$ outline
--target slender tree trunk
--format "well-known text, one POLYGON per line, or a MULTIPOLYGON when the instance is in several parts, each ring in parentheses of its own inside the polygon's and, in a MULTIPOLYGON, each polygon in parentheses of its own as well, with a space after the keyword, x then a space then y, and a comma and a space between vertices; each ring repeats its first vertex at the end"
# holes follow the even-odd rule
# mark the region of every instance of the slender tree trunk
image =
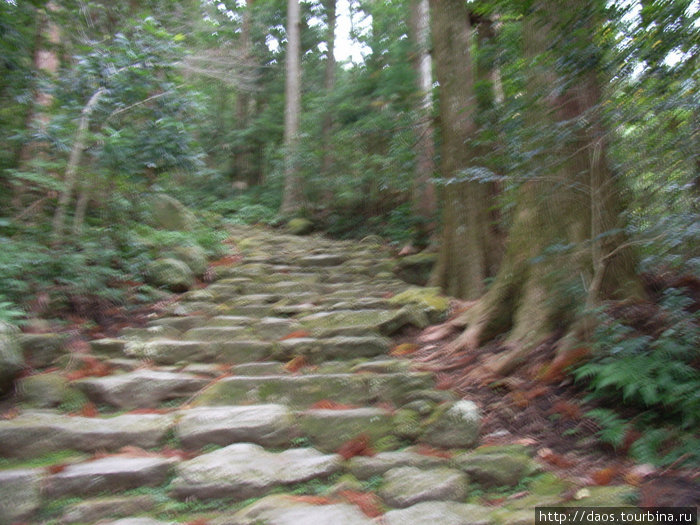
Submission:
MULTIPOLYGON (((335 45, 336 9, 336 0, 326 0, 327 26, 327 34, 326 38, 327 48, 327 57, 325 70, 324 87, 327 99, 332 95, 335 86, 336 68, 336 63, 334 55, 335 45)), ((322 151, 321 170, 322 176, 326 177, 330 175, 333 163, 332 144, 333 117, 332 112, 329 107, 323 116, 321 135, 322 137, 322 151)))
POLYGON ((83 151, 85 149, 91 115, 100 98, 105 93, 105 88, 99 88, 91 97, 83 109, 81 115, 73 146, 71 150, 64 178, 64 188, 59 197, 58 203, 53 220, 53 243, 58 246, 63 240, 65 217, 67 210, 76 182, 83 151))
POLYGON ((302 195, 301 178, 299 172, 299 126, 301 107, 301 99, 300 40, 300 15, 299 0, 288 0, 286 84, 285 93, 286 97, 285 108, 284 142, 285 152, 285 181, 283 198, 280 213, 284 215, 292 215, 300 211, 302 204, 302 195))
MULTIPOLYGON (((245 66, 249 66, 251 61, 251 50, 252 44, 250 35, 253 0, 246 0, 246 7, 243 12, 243 17, 241 29, 241 47, 240 45, 241 59, 245 66)), ((245 180, 248 184, 252 184, 256 181, 252 181, 249 145, 240 146, 233 157, 234 169, 232 170, 236 175, 233 182, 234 185, 238 182, 245 180)), ((237 92, 235 109, 236 121, 236 126, 240 132, 247 127, 250 119, 250 107, 251 99, 250 94, 245 87, 237 92)))
POLYGON ((437 77, 440 87, 440 122, 442 133, 441 174, 445 183, 443 198, 443 226, 438 261, 431 277, 431 283, 441 287, 447 294, 464 299, 475 299, 485 291, 485 280, 490 275, 489 260, 490 239, 489 190, 486 185, 470 181, 460 181, 464 170, 473 166, 476 150, 472 142, 476 133, 475 115, 477 107, 474 85, 474 70, 470 49, 472 44, 470 20, 466 4, 461 0, 430 0, 437 77))
POLYGON ((507 374, 525 361, 534 347, 551 334, 575 331, 581 326, 578 308, 593 305, 604 299, 642 298, 644 293, 635 272, 634 255, 622 235, 611 233, 621 226, 619 192, 607 162, 604 128, 599 110, 601 96, 596 69, 561 72, 561 64, 571 64, 569 53, 590 52, 589 36, 596 31, 595 5, 581 0, 569 0, 565 9, 548 2, 538 2, 525 22, 524 39, 529 66, 529 91, 532 98, 526 117, 533 139, 529 149, 541 152, 531 159, 536 174, 521 186, 503 263, 488 293, 462 317, 467 328, 454 347, 475 347, 499 335, 509 334, 505 344, 511 350, 497 355, 489 365, 497 373, 507 374), (572 46, 566 50, 554 49, 555 57, 547 56, 551 41, 565 41, 565 35, 572 46), (573 24, 588 23, 587 31, 573 31, 573 24))
POLYGON ((432 96, 433 81, 432 72, 432 61, 430 53, 430 17, 428 0, 412 0, 411 7, 411 27, 415 50, 414 67, 416 71, 418 86, 421 95, 419 108, 418 112, 421 120, 417 127, 416 154, 416 172, 413 190, 413 208, 417 216, 423 219, 428 234, 433 228, 432 224, 437 206, 436 194, 432 179, 435 171, 434 151, 434 138, 432 118, 433 103, 432 96))

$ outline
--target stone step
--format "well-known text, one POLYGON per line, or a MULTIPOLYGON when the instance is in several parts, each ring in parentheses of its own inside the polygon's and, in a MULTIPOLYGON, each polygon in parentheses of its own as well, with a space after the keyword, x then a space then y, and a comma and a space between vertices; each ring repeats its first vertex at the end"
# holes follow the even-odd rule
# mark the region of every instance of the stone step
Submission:
POLYGON ((143 448, 149 448, 160 445, 174 425, 174 417, 170 415, 148 414, 127 414, 109 418, 98 418, 74 417, 46 411, 27 411, 10 420, 0 421, 0 456, 25 458, 63 450, 75 450, 89 452, 104 450, 116 450, 125 446, 135 446, 143 448))
POLYGON ((46 477, 43 481, 43 491, 49 498, 58 498, 68 496, 74 496, 93 495, 108 492, 112 493, 141 487, 156 486, 163 484, 169 477, 177 460, 173 458, 151 457, 126 457, 120 455, 69 465, 60 472, 46 477))
POLYGON ((124 409, 147 408, 156 407, 164 401, 191 396, 203 388, 210 382, 210 378, 203 378, 191 374, 156 371, 146 369, 103 377, 81 379, 73 382, 90 400, 98 404, 104 404, 124 409))
POLYGON ((306 337, 288 339, 279 342, 275 351, 275 356, 281 360, 288 359, 298 356, 303 356, 308 362, 315 363, 328 360, 373 357, 388 353, 391 347, 391 341, 383 337, 370 335, 364 337, 340 336, 324 339, 318 339, 306 337))
MULTIPOLYGON (((204 363, 208 362, 221 363, 242 363, 253 362, 271 357, 273 352, 272 342, 245 338, 228 339, 221 335, 215 341, 189 341, 173 340, 137 341, 127 342, 123 349, 124 355, 134 358, 145 359, 157 365, 172 365, 182 363, 204 363)), ((232 329, 231 334, 247 334, 232 329)))
POLYGON ((181 463, 177 466, 176 476, 171 485, 173 496, 184 499, 192 497, 202 499, 225 497, 240 500, 261 496, 276 487, 294 484, 317 478, 324 478, 341 470, 343 461, 341 456, 333 454, 327 455, 310 448, 288 449, 279 453, 268 452, 258 445, 246 443, 232 445, 181 463))
POLYGON ((411 372, 409 373, 377 374, 320 374, 298 375, 238 376, 224 378, 211 385, 195 397, 194 404, 202 406, 227 405, 262 403, 280 403, 295 407, 304 407, 320 401, 327 400, 362 406, 380 402, 387 402, 400 406, 407 402, 420 397, 421 393, 433 387, 432 374, 424 372, 411 372))

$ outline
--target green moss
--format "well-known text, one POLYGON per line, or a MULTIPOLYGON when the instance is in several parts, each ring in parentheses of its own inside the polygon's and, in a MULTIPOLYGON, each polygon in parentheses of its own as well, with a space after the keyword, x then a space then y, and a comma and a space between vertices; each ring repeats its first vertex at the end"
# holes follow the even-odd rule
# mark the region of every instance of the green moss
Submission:
POLYGON ((49 453, 36 457, 27 459, 7 458, 0 458, 0 470, 15 469, 26 469, 47 467, 55 464, 59 464, 69 462, 76 462, 85 460, 88 456, 75 451, 67 450, 62 450, 49 453))
POLYGON ((390 303, 398 305, 416 304, 425 309, 442 313, 446 312, 449 307, 449 299, 441 294, 441 290, 436 287, 430 287, 426 288, 418 287, 412 287, 391 298, 390 303))

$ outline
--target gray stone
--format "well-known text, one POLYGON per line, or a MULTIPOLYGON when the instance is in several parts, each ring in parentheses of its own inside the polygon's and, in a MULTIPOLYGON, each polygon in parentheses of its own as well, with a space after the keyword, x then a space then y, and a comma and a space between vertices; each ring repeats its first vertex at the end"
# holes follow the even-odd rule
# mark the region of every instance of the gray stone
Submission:
POLYGON ((184 317, 165 317, 147 322, 147 326, 168 326, 176 329, 181 332, 184 332, 196 326, 203 324, 207 318, 201 315, 192 315, 184 317))
POLYGON ((9 524, 30 519, 41 503, 40 493, 42 469, 17 469, 15 470, 0 470, 0 523, 9 524))
POLYGON ((128 518, 120 519, 115 521, 107 522, 100 522, 100 525, 174 525, 176 522, 166 522, 157 520, 152 518, 144 517, 136 517, 134 518, 128 518))
POLYGON ((161 340, 155 340, 151 341, 131 341, 124 347, 124 354, 128 356, 151 360, 155 363, 160 364, 173 364, 181 362, 207 361, 215 355, 216 349, 211 343, 204 341, 161 340))
POLYGON ((0 455, 7 457, 20 457, 25 458, 50 452, 68 449, 91 452, 101 450, 116 450, 124 446, 130 445, 146 448, 155 447, 162 441, 173 424, 173 417, 169 415, 149 414, 129 414, 108 418, 95 418, 73 417, 54 413, 35 411, 26 411, 13 419, 0 421, 0 455))
POLYGON ((211 326, 215 327, 217 326, 246 327, 255 324, 257 318, 246 316, 232 316, 234 315, 227 316, 223 315, 213 317, 206 322, 206 326, 211 326))
POLYGON ((336 451, 346 442, 361 435, 366 436, 369 440, 370 445, 377 442, 380 438, 392 434, 392 420, 389 412, 378 408, 365 407, 355 409, 337 410, 317 409, 304 411, 298 414, 299 424, 302 434, 310 439, 314 446, 323 451, 329 452, 336 451))
POLYGON ((203 388, 210 381, 205 378, 200 378, 190 374, 165 372, 144 369, 132 372, 97 378, 87 378, 78 380, 73 383, 93 401, 127 409, 140 408, 151 408, 163 401, 191 395, 203 388))
POLYGON ((251 363, 235 364, 232 371, 233 375, 244 376, 278 375, 284 373, 284 364, 280 362, 263 362, 257 363, 253 362, 251 363))
POLYGON ((456 465, 473 479, 483 486, 489 487, 514 486, 518 484, 522 478, 531 475, 539 468, 528 455, 520 454, 496 453, 482 453, 476 451, 468 454, 463 454, 454 458, 456 465))
POLYGON ((302 267, 328 267, 340 265, 345 262, 346 258, 345 256, 337 254, 321 254, 317 255, 310 255, 302 258, 297 261, 297 264, 302 267))
POLYGON ((386 373, 399 373, 408 371, 410 369, 411 365, 410 361, 398 359, 383 359, 379 360, 367 361, 353 366, 351 370, 354 372, 363 373, 361 372, 385 374, 386 373))
POLYGON ((177 412, 180 416, 176 429, 176 433, 184 447, 193 449, 202 447, 208 444, 225 445, 240 442, 248 442, 270 447, 279 447, 289 444, 295 434, 293 429, 294 417, 288 409, 281 405, 257 405, 253 406, 217 407, 201 407, 177 412))
POLYGON ((156 503, 152 497, 145 495, 140 496, 136 495, 131 496, 113 497, 107 497, 89 500, 69 505, 65 510, 61 520, 62 523, 88 523, 97 521, 104 518, 125 517, 151 510, 155 507, 156 503))
POLYGON ((443 467, 427 470, 423 470, 413 467, 401 467, 387 471, 384 476, 384 483, 380 490, 380 495, 388 505, 401 508, 408 507, 417 503, 427 501, 461 501, 465 499, 468 493, 468 477, 459 470, 443 467))
POLYGON ((348 462, 348 470, 359 479, 368 479, 377 475, 382 475, 386 472, 395 468, 402 467, 414 467, 424 469, 446 466, 450 462, 447 459, 433 456, 429 456, 407 451, 392 451, 388 452, 382 452, 372 456, 358 456, 351 458, 348 462))
POLYGON ((183 334, 184 339, 192 341, 227 341, 242 336, 246 331, 246 327, 238 326, 207 326, 203 327, 195 327, 183 334))
POLYGON ((337 455, 325 455, 316 450, 303 448, 286 450, 280 453, 271 453, 256 445, 246 443, 229 445, 229 446, 180 464, 177 469, 177 476, 171 484, 174 495, 179 498, 206 498, 229 497, 239 500, 260 496, 275 487, 326 477, 339 470, 342 465, 342 458, 337 455))
POLYGON ((111 338, 104 338, 91 341, 90 345, 93 353, 99 355, 103 355, 115 357, 123 356, 128 341, 123 339, 111 338))
POLYGON ((170 230, 178 230, 191 231, 196 227, 197 221, 193 213, 185 206, 175 198, 166 194, 159 193, 152 196, 150 200, 150 206, 153 223, 155 227, 170 230))
POLYGON ((264 498, 246 507, 232 516, 223 517, 213 521, 210 525, 372 525, 376 522, 364 516, 358 508, 352 505, 346 504, 314 505, 296 500, 286 495, 272 495, 264 498))
POLYGON ((258 337, 268 340, 278 340, 292 333, 301 329, 301 325, 296 321, 284 318, 266 317, 261 319, 254 329, 258 337))
POLYGON ((17 382, 17 389, 23 404, 38 408, 50 408, 59 406, 69 395, 69 391, 68 382, 62 374, 56 372, 52 372, 24 377, 17 382))
POLYGON ((273 354, 273 344, 269 342, 254 340, 231 340, 229 341, 220 341, 216 343, 216 355, 215 359, 219 362, 230 363, 244 363, 257 361, 268 358, 273 354))
POLYGON ((186 245, 184 246, 178 246, 171 249, 171 256, 182 261, 188 265, 194 275, 201 277, 207 271, 208 263, 206 253, 202 247, 198 245, 186 245))
POLYGON ((339 336, 327 339, 299 338, 280 341, 279 346, 279 355, 282 359, 297 356, 303 356, 311 362, 316 362, 334 359, 349 359, 382 355, 388 352, 390 348, 390 340, 377 336, 355 337, 339 336))
POLYGON ((157 326, 153 326, 141 328, 129 327, 125 328, 120 332, 120 336, 126 339, 146 340, 163 339, 176 339, 180 337, 181 331, 171 326, 163 325, 159 325, 157 326))
POLYGON ((428 421, 424 432, 421 437, 422 441, 434 446, 448 448, 465 448, 473 446, 477 443, 479 437, 481 417, 478 408, 474 402, 463 400, 439 407, 428 421))
POLYGON ((165 288, 173 292, 180 293, 186 291, 194 285, 194 276, 191 269, 183 262, 179 260, 170 258, 162 258, 151 262, 148 266, 146 274, 146 281, 154 286, 165 288))
POLYGON ((48 496, 54 498, 72 495, 92 495, 104 492, 115 492, 145 486, 155 486, 160 485, 166 481, 176 460, 172 458, 148 457, 135 457, 113 456, 82 463, 69 465, 61 472, 48 476, 45 480, 44 490, 48 496))
POLYGON ((490 518, 491 509, 476 505, 445 501, 432 501, 419 503, 404 509, 388 511, 383 517, 383 525, 490 525, 492 522, 490 518))
POLYGON ((70 352, 66 346, 68 339, 68 334, 48 333, 41 334, 20 334, 19 341, 25 360, 35 368, 46 368, 56 363, 61 357, 70 352))
POLYGON ((12 388, 13 380, 25 366, 18 341, 19 330, 14 326, 4 322, 0 321, 0 394, 7 392, 12 388))
POLYGON ((308 219, 304 218, 293 218, 287 222, 287 228, 290 233, 296 235, 304 235, 308 234, 312 232, 314 228, 313 222, 308 219))

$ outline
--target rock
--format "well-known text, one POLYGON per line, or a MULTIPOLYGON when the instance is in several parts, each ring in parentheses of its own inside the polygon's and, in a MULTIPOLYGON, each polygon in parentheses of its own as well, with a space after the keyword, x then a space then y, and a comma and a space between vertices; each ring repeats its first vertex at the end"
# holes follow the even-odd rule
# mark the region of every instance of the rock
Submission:
POLYGON ((152 518, 144 517, 137 517, 135 518, 128 518, 120 519, 115 521, 107 522, 100 522, 100 525, 175 525, 175 522, 167 522, 156 520, 152 518))
POLYGON ((481 418, 477 405, 470 401, 463 400, 452 403, 447 403, 437 408, 433 415, 426 422, 426 427, 420 439, 424 442, 437 447, 450 448, 466 448, 474 446, 478 442, 481 418))
POLYGON ((178 466, 177 475, 171 485, 173 494, 179 498, 207 498, 228 497, 239 500, 260 496, 275 487, 306 481, 315 478, 324 478, 339 470, 342 465, 342 458, 337 455, 325 455, 315 449, 288 449, 280 453, 271 453, 256 445, 246 443, 234 444, 213 452, 199 456, 178 466))
POLYGON ((383 355, 390 350, 390 340, 377 336, 355 337, 340 336, 327 339, 299 338, 281 340, 278 346, 279 351, 277 355, 279 359, 287 359, 297 356, 304 356, 308 362, 315 363, 322 361, 336 359, 350 359, 364 357, 373 357, 379 355, 383 355))
POLYGON ((233 340, 217 342, 216 345, 217 351, 215 359, 219 362, 226 363, 247 363, 269 358, 273 352, 273 345, 269 342, 253 340, 233 340))
POLYGON ((0 523, 9 524, 29 520, 41 504, 40 491, 43 469, 17 469, 13 470, 0 470, 0 523))
POLYGON ((468 454, 463 454, 454 458, 455 464, 473 479, 483 486, 490 487, 515 486, 525 477, 530 475, 537 471, 538 467, 530 457, 522 454, 492 453, 476 451, 468 454))
POLYGON ((297 500, 287 495, 272 495, 261 499, 229 517, 225 517, 212 521, 210 525, 371 525, 376 523, 364 515, 355 505, 343 504, 315 505, 297 500))
POLYGON ((302 412, 297 415, 302 435, 307 436, 318 449, 327 452, 335 452, 346 442, 361 435, 367 436, 370 446, 384 436, 391 434, 392 430, 391 416, 387 411, 377 408, 366 407, 362 408, 341 410, 314 409, 302 412))
POLYGON ((113 456, 87 462, 69 465, 61 472, 48 476, 45 480, 44 490, 49 497, 56 498, 71 495, 92 495, 104 492, 116 492, 146 486, 158 486, 166 481, 176 460, 171 458, 149 457, 135 457, 113 456))
POLYGON ((294 417, 288 409, 281 405, 255 405, 253 406, 216 407, 202 407, 177 412, 180 416, 176 429, 176 434, 183 446, 192 449, 200 448, 208 444, 227 445, 238 442, 248 442, 270 447, 281 447, 289 444, 294 436, 294 417))
POLYGON ((278 340, 288 335, 293 332, 301 329, 301 325, 296 321, 284 318, 264 317, 256 324, 254 329, 257 336, 266 340, 278 340))
POLYGON ((163 401, 191 395, 203 388, 210 381, 205 378, 200 378, 189 374, 164 372, 145 369, 122 374, 96 378, 87 378, 78 380, 73 383, 93 401, 97 403, 103 403, 125 409, 142 408, 151 408, 163 401))
POLYGON ((345 262, 346 258, 345 256, 338 254, 321 254, 317 255, 311 255, 303 257, 296 261, 299 266, 304 267, 329 267, 341 265, 345 262))
POLYGON ((412 287, 396 295, 389 300, 392 304, 402 306, 412 304, 421 308, 428 316, 432 322, 437 322, 447 311, 449 307, 449 299, 442 295, 441 289, 436 287, 428 288, 412 287))
POLYGON ((492 522, 490 518, 491 509, 476 505, 445 501, 432 501, 420 503, 404 509, 388 511, 383 517, 383 524, 388 525, 405 525, 409 524, 422 525, 490 525, 492 522))
POLYGON ((95 522, 104 518, 124 517, 145 512, 151 510, 155 507, 156 503, 152 497, 145 495, 129 495, 131 496, 113 497, 106 497, 97 499, 93 499, 69 505, 65 510, 61 520, 62 523, 88 523, 95 522))
POLYGON ((63 401, 69 397, 69 389, 68 382, 63 375, 57 372, 53 372, 24 377, 18 381, 18 391, 23 404, 36 408, 51 408, 59 406, 63 401))
POLYGON ((377 327, 382 334, 389 336, 394 335, 406 326, 413 326, 422 329, 429 325, 430 321, 426 313, 415 304, 410 304, 402 307, 400 310, 392 312, 389 316, 380 322, 377 327))
POLYGON ((403 508, 425 501, 461 501, 465 499, 468 493, 468 479, 466 475, 458 470, 443 467, 427 470, 423 470, 413 467, 401 467, 387 471, 384 476, 384 483, 380 490, 380 496, 390 506, 403 508))
POLYGON ((405 408, 395 411, 393 418, 394 431, 397 436, 403 437, 409 439, 415 439, 422 431, 420 415, 415 411, 405 408))
POLYGON ((165 288, 173 292, 179 293, 187 291, 194 283, 194 274, 187 264, 179 260, 170 258, 162 258, 154 261, 148 265, 146 276, 146 280, 152 285, 165 288))
POLYGON ((296 235, 304 235, 308 234, 312 232, 314 228, 313 222, 307 219, 303 218, 293 218, 287 222, 287 229, 291 234, 296 235))
POLYGON ((49 412, 27 411, 13 419, 0 421, 0 454, 4 457, 19 457, 24 458, 67 449, 84 451, 113 450, 129 445, 145 448, 155 447, 163 440, 173 424, 173 416, 154 414, 128 414, 107 418, 96 418, 74 417, 49 412))
POLYGON ((213 358, 216 352, 216 348, 211 344, 205 341, 163 340, 155 340, 151 341, 131 341, 126 344, 123 351, 124 355, 144 359, 150 360, 157 364, 174 364, 182 362, 200 362, 207 361, 213 358))
POLYGON ((351 458, 348 462, 348 470, 359 479, 368 479, 374 476, 381 475, 390 470, 400 467, 414 467, 422 469, 427 469, 449 465, 447 459, 433 456, 429 456, 405 450, 401 451, 381 452, 372 456, 358 456, 351 458))
POLYGON ((229 341, 245 334, 246 332, 246 327, 238 326, 205 326, 203 327, 195 327, 186 332, 182 337, 187 340, 196 341, 229 341))
POLYGON ((151 199, 151 213, 153 221, 153 225, 157 228, 171 230, 192 231, 197 225, 197 220, 192 212, 185 206, 175 198, 162 193, 157 193, 151 199))
POLYGON ((403 359, 381 359, 379 360, 366 361, 355 365, 351 368, 351 372, 362 373, 396 373, 407 372, 411 367, 410 361, 403 359))
POLYGON ((413 284, 420 286, 425 286, 429 279, 433 267, 437 260, 437 253, 430 253, 423 252, 406 256, 399 259, 394 270, 398 277, 407 282, 413 284))
POLYGON ((12 388, 13 380, 25 366, 18 341, 19 330, 13 326, 0 320, 0 394, 4 394, 12 388))
POLYGON ((179 246, 172 249, 172 258, 182 261, 189 267, 193 274, 199 277, 203 276, 207 270, 208 266, 208 262, 206 253, 202 247, 198 245, 187 245, 185 246, 179 246))
POLYGON ((25 360, 32 366, 36 368, 46 368, 52 365, 65 354, 70 353, 66 346, 68 338, 68 334, 48 333, 43 333, 39 334, 20 334, 19 341, 25 360))
POLYGON ((91 349, 94 354, 115 357, 119 357, 123 356, 127 341, 123 339, 111 338, 104 338, 91 341, 90 342, 91 349))
POLYGON ((142 328, 128 327, 121 330, 120 335, 122 338, 130 340, 139 340, 176 339, 180 337, 181 331, 173 327, 161 325, 159 326, 153 326, 142 328))
POLYGON ((173 328, 181 332, 184 332, 196 326, 203 325, 207 318, 201 315, 192 315, 185 317, 165 317, 147 322, 147 326, 165 326, 173 328))

